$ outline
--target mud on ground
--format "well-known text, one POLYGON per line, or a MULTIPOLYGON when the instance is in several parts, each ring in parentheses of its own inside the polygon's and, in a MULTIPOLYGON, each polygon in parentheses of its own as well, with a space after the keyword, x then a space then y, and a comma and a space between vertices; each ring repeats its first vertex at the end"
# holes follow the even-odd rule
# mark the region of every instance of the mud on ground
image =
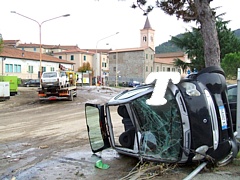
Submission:
MULTIPOLYGON (((86 102, 99 103, 105 102, 124 89, 94 87, 79 87, 78 92, 78 96, 72 101, 39 101, 37 95, 37 88, 28 87, 20 87, 18 95, 11 96, 10 100, 0 102, 0 173, 0 179, 6 180, 15 179, 86 179, 120 179, 127 175, 138 162, 136 159, 121 155, 110 149, 102 152, 101 154, 93 155, 89 146, 86 125, 85 121, 84 106, 86 102), (94 167, 95 162, 100 159, 111 167, 105 171, 94 167)), ((193 179, 240 179, 239 166, 231 164, 229 165, 211 170, 205 169, 193 179)), ((167 172, 155 179, 183 179, 192 171, 194 167, 185 167, 183 166, 167 172)))

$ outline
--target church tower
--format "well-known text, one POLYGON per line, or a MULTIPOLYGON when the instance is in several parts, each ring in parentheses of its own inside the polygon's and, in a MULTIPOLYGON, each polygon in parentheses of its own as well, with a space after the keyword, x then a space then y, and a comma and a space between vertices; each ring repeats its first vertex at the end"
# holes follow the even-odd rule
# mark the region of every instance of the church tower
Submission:
POLYGON ((154 34, 155 30, 153 29, 152 28, 149 21, 148 17, 147 17, 144 27, 144 28, 140 30, 141 38, 140 43, 140 47, 151 47, 155 52, 154 39, 154 34))

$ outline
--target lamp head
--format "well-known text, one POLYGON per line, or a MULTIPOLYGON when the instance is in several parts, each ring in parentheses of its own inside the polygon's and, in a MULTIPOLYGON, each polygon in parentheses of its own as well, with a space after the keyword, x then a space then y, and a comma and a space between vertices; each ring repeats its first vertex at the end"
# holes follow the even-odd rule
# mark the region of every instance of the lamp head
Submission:
POLYGON ((71 15, 70 14, 67 14, 63 15, 63 17, 67 17, 71 15))

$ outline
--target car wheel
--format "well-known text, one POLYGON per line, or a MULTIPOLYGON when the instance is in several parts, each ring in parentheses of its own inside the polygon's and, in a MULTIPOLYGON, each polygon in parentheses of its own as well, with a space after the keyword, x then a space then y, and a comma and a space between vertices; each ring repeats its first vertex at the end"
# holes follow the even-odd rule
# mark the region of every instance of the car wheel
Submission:
POLYGON ((233 161, 233 155, 232 151, 229 155, 222 160, 217 162, 216 165, 216 166, 221 167, 219 166, 224 166, 228 164, 233 161))
POLYGON ((225 74, 222 68, 218 66, 209 66, 211 67, 207 67, 200 71, 197 75, 198 76, 205 73, 217 73, 221 74, 225 76, 225 74))

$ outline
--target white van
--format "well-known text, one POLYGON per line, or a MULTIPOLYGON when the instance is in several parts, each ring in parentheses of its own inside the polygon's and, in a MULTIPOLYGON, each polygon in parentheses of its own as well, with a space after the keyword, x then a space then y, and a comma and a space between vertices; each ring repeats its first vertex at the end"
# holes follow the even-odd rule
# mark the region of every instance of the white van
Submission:
POLYGON ((42 88, 55 87, 64 88, 62 87, 67 87, 69 82, 67 75, 65 71, 56 71, 54 72, 43 72, 42 76, 41 77, 41 82, 42 88))

